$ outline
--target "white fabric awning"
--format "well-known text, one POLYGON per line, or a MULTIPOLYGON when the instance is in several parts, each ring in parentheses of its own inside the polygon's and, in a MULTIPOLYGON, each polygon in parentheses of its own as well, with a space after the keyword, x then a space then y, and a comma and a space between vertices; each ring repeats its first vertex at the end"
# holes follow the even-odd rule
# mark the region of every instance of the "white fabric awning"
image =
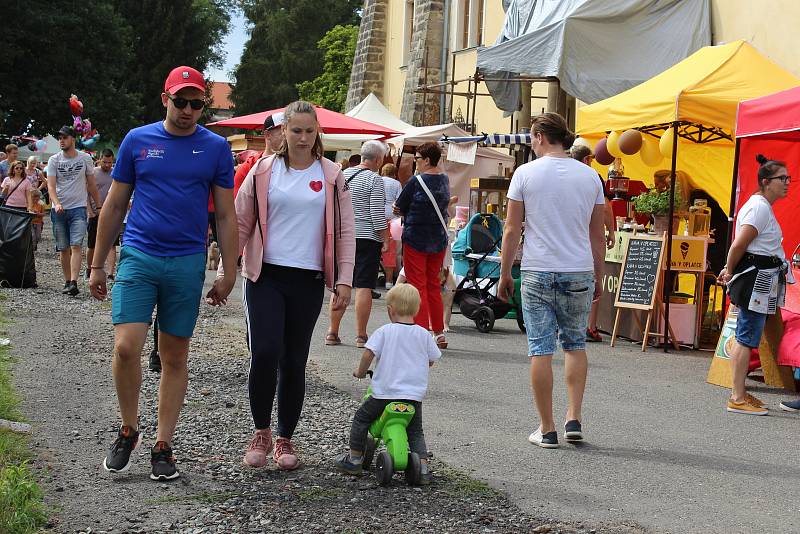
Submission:
MULTIPOLYGON (((711 41, 709 1, 703 0, 510 0, 504 26, 495 44, 478 50, 477 67, 486 77, 510 79, 519 75, 542 77, 557 77, 567 93, 587 103, 594 103, 636 86, 674 65, 711 41)), ((518 111, 520 102, 518 82, 486 82, 497 106, 506 111, 518 111)))

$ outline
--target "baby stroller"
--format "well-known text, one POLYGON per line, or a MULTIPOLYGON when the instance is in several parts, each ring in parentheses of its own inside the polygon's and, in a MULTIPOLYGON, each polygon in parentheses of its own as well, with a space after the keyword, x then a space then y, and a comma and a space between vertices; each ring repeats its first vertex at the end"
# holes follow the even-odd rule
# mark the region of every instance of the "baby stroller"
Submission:
POLYGON ((522 318, 519 277, 519 265, 512 267, 512 275, 515 279, 514 290, 514 297, 511 302, 505 302, 491 294, 490 290, 499 282, 500 272, 500 246, 503 233, 503 222, 493 214, 476 213, 468 222, 464 229, 459 232, 452 246, 452 253, 454 265, 453 271, 455 275, 463 277, 456 289, 454 299, 463 315, 474 321, 479 331, 486 333, 492 331, 496 319, 503 318, 511 311, 515 312, 519 328, 524 332, 524 323, 522 318))

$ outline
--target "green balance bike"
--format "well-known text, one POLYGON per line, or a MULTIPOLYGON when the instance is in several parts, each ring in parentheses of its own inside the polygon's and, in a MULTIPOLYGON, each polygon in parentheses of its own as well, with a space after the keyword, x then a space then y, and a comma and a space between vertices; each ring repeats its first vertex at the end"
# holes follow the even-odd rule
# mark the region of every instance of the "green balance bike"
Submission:
MULTIPOLYGON (((388 486, 395 472, 404 472, 407 485, 419 485, 421 477, 421 460, 417 453, 409 451, 408 440, 406 429, 416 413, 413 404, 400 401, 394 401, 387 404, 382 414, 370 426, 363 458, 363 469, 368 469, 375 458, 375 476, 381 486, 388 486), (386 449, 381 451, 374 457, 382 442, 386 449)), ((371 396, 371 387, 368 387, 364 400, 371 396)), ((366 372, 371 379, 373 374, 371 370, 366 372)))

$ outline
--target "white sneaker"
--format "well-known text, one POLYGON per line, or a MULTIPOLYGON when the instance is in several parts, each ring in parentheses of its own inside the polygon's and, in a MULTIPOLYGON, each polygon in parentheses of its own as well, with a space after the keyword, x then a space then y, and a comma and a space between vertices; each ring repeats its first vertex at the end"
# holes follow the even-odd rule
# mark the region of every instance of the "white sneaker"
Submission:
POLYGON ((528 440, 530 443, 540 446, 538 447, 553 449, 559 447, 557 435, 557 431, 552 431, 542 435, 541 427, 538 427, 536 431, 528 436, 528 440))
POLYGON ((387 290, 391 289, 394 285, 392 282, 386 282, 386 284, 385 286, 387 290))

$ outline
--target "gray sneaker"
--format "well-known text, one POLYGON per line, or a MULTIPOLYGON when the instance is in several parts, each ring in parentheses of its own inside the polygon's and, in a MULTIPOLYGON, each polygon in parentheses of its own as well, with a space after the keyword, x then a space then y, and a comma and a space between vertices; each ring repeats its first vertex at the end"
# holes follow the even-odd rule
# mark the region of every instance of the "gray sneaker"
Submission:
POLYGON ((346 452, 336 458, 335 463, 335 467, 340 471, 344 473, 356 476, 360 476, 363 472, 363 467, 362 463, 356 463, 351 460, 349 452, 346 452))
POLYGON ((418 483, 422 486, 426 485, 430 485, 433 480, 433 476, 428 463, 426 462, 421 462, 420 478, 418 483))

